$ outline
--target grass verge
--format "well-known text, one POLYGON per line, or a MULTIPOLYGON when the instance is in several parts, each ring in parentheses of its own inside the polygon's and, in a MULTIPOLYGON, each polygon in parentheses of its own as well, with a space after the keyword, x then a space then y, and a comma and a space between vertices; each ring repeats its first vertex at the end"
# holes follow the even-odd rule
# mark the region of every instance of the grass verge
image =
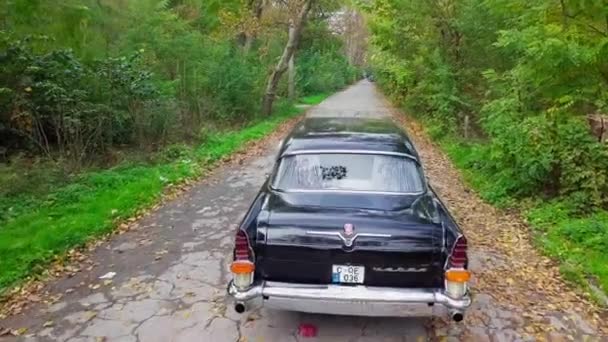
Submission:
POLYGON ((316 105, 323 101, 324 99, 328 97, 329 94, 317 94, 319 95, 314 95, 306 97, 300 100, 300 101, 302 104, 311 105, 316 105))
MULTIPOLYGON (((480 142, 474 143, 466 142, 452 136, 433 134, 433 131, 441 131, 430 122, 423 122, 430 135, 447 154, 459 170, 468 184, 477 191, 484 200, 498 207, 519 209, 526 218, 532 229, 536 244, 542 252, 560 262, 560 269, 565 278, 589 290, 589 284, 597 285, 604 293, 608 292, 608 255, 606 251, 608 247, 608 212, 604 211, 595 212, 583 217, 576 215, 565 198, 557 198, 550 201, 545 201, 537 198, 517 199, 510 197, 503 191, 505 187, 498 183, 493 175, 484 171, 485 146, 480 142)), ((591 292, 592 296, 598 295, 591 292)))
MULTIPOLYGON (((155 163, 127 163, 105 170, 84 172, 67 181, 60 177, 50 176, 41 171, 35 173, 40 179, 35 183, 46 184, 43 190, 31 187, 24 192, 10 191, 11 183, 23 190, 20 184, 28 181, 14 175, 16 171, 11 169, 13 176, 0 175, 4 192, 15 196, 3 196, 0 209, 10 210, 11 214, 0 215, 0 294, 9 287, 28 276, 40 273, 49 261, 69 249, 83 244, 95 237, 112 231, 117 222, 133 215, 139 210, 151 205, 157 201, 166 187, 198 176, 220 159, 236 151, 247 143, 264 137, 284 121, 302 112, 289 104, 277 105, 277 114, 236 131, 207 134, 203 143, 197 147, 173 146, 160 153, 155 163)), ((307 103, 320 103, 324 97, 315 96, 301 100, 307 103)))

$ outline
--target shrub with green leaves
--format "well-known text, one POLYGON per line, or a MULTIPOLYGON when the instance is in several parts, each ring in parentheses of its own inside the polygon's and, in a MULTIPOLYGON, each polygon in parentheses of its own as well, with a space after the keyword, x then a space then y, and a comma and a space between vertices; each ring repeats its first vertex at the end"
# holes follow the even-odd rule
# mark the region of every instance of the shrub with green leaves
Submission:
POLYGON ((606 24, 607 3, 601 1, 497 0, 473 0, 430 2, 410 0, 378 0, 361 5, 369 14, 372 51, 370 60, 381 85, 389 95, 422 121, 463 173, 468 182, 488 201, 505 206, 514 205, 523 209, 536 233, 537 240, 546 252, 563 262, 562 269, 568 278, 584 284, 590 278, 608 292, 608 263, 606 258, 608 193, 608 146, 591 133, 586 118, 588 114, 608 115, 608 28, 606 24), (468 137, 463 136, 467 116, 469 120, 468 137))
MULTIPOLYGON (((269 72, 282 52, 287 36, 287 29, 267 29, 249 49, 244 47, 237 34, 242 28, 229 28, 230 16, 251 15, 240 1, 210 1, 205 3, 156 0, 135 0, 131 2, 82 0, 62 0, 60 7, 50 3, 14 0, 0 4, 0 13, 10 14, 0 25, 0 118, 1 147, 11 155, 21 151, 67 161, 70 170, 100 160, 109 150, 130 147, 153 151, 171 143, 197 141, 200 131, 206 127, 225 127, 246 124, 257 117, 269 72)), ((308 36, 302 43, 297 56, 298 88, 300 95, 328 93, 343 87, 355 80, 357 72, 348 62, 342 52, 343 42, 331 33, 323 20, 311 20, 306 30, 308 36)), ((282 98, 287 95, 286 87, 282 87, 277 95, 282 98)))
POLYGON ((449 1, 440 4, 422 3, 415 1, 380 0, 362 7, 370 13, 372 53, 371 62, 384 89, 415 115, 431 123, 433 136, 460 135, 464 131, 465 117, 469 117, 467 130, 477 142, 484 145, 484 158, 478 158, 478 166, 492 176, 496 193, 504 197, 567 197, 577 212, 588 212, 601 208, 608 208, 608 147, 590 134, 585 119, 588 113, 608 113, 608 41, 605 37, 608 31, 597 12, 606 9, 594 2, 583 5, 566 1, 559 3, 543 0, 529 1, 449 1))
POLYGON ((16 147, 28 147, 43 152, 49 156, 56 155, 79 163, 92 153, 101 151, 113 143, 129 143, 137 140, 138 136, 132 132, 139 113, 154 102, 158 95, 149 73, 139 65, 137 54, 129 57, 109 58, 84 64, 69 50, 53 50, 47 53, 37 53, 31 42, 47 38, 41 37, 12 40, 5 36, 0 48, 5 52, 0 58, 3 68, 0 86, 3 90, 0 109, 5 115, 1 117, 3 132, 7 131, 16 147))

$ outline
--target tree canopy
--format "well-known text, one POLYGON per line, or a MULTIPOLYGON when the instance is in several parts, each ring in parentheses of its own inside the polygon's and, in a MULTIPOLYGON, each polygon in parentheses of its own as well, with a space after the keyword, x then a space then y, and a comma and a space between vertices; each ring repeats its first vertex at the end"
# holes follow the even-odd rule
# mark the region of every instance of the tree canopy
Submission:
POLYGON ((413 113, 432 121, 438 134, 449 132, 459 135, 474 133, 474 137, 488 142, 480 146, 478 166, 496 178, 494 196, 513 195, 567 196, 581 211, 608 206, 608 149, 589 133, 587 118, 589 114, 606 113, 608 102, 608 5, 605 1, 549 0, 517 1, 505 0, 432 0, 424 1, 402 0, 378 0, 360 5, 368 13, 373 51, 370 59, 385 89, 413 113))
MULTIPOLYGON (((11 0, 0 3, 0 63, 0 135, 3 147, 11 153, 26 151, 42 154, 53 159, 67 159, 77 165, 118 146, 162 147, 168 143, 195 139, 203 127, 241 125, 257 118, 266 81, 287 40, 288 30, 287 19, 293 6, 267 0, 129 0, 62 0, 58 1, 11 0)), ((306 39, 302 44, 296 60, 298 93, 304 95, 335 90, 353 81, 357 72, 344 55, 342 39, 330 33, 326 20, 320 13, 335 8, 336 2, 322 1, 315 4, 311 18, 305 23, 326 42, 323 46, 306 39), (313 59, 320 69, 308 67, 313 59)), ((287 88, 284 80, 277 84, 277 97, 285 97, 287 88)))

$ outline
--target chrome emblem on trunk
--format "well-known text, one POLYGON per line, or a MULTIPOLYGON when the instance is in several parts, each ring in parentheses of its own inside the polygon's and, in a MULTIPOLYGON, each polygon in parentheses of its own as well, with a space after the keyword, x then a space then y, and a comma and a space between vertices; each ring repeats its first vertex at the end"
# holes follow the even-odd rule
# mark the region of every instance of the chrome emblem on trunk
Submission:
POLYGON ((358 237, 379 238, 391 238, 390 234, 361 233, 355 233, 355 229, 353 224, 348 224, 348 223, 343 226, 343 231, 309 231, 305 232, 309 235, 326 236, 336 236, 340 238, 343 242, 345 247, 352 247, 355 241, 358 237))
POLYGON ((354 225, 349 223, 345 223, 347 224, 344 224, 344 235, 349 236, 353 235, 354 231, 354 225))

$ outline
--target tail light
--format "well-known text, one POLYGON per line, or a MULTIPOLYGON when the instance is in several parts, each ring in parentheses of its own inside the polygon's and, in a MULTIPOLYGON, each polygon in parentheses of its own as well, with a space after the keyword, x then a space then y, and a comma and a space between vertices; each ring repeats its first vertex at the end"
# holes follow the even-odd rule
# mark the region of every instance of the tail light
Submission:
POLYGON ((246 260, 250 261, 252 255, 248 237, 245 231, 239 230, 236 235, 235 239, 234 260, 237 261, 241 261, 246 260))
POLYGON ((459 236, 455 242, 447 263, 447 269, 445 273, 446 291, 449 296, 456 299, 461 298, 466 294, 468 285, 471 275, 469 271, 464 268, 468 265, 467 246, 467 239, 463 236, 459 236))
POLYGON ((253 255, 248 236, 245 231, 239 230, 236 235, 235 239, 234 260, 230 268, 233 275, 233 282, 236 287, 240 289, 247 289, 253 282, 255 268, 255 264, 253 262, 253 255))
POLYGON ((453 247, 452 252, 449 257, 448 268, 464 268, 467 264, 468 260, 467 253, 467 241, 465 237, 461 235, 456 240, 453 247))

